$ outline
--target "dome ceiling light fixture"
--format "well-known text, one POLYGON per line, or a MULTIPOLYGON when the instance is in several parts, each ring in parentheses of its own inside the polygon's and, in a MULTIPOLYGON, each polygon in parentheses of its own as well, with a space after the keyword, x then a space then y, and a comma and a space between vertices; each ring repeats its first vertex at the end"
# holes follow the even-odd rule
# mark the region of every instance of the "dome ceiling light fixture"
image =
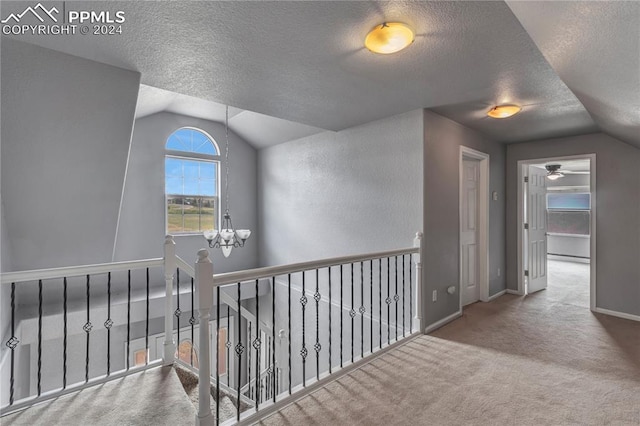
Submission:
POLYGON ((384 22, 371 30, 367 35, 364 42, 367 49, 375 53, 384 54, 390 54, 398 52, 410 45, 416 39, 413 30, 406 24, 398 22, 384 22))
POLYGON ((487 113, 488 116, 493 118, 500 119, 508 118, 516 114, 521 111, 521 107, 517 105, 498 105, 490 109, 487 113))

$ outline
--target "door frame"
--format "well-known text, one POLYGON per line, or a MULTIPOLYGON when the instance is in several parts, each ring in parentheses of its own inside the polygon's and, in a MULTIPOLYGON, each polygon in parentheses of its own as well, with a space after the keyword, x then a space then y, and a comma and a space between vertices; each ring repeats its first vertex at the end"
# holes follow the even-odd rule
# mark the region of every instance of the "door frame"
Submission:
POLYGON ((463 295, 461 282, 462 276, 462 259, 461 246, 463 191, 463 158, 478 160, 480 173, 479 180, 478 225, 479 223, 478 238, 479 282, 479 296, 481 301, 485 302, 489 302, 489 199, 490 155, 465 146, 460 146, 459 157, 459 183, 458 187, 459 203, 458 233, 459 274, 458 284, 459 296, 459 309, 462 310, 463 306, 463 295))
POLYGON ((590 309, 595 312, 596 306, 596 206, 596 153, 589 154, 585 154, 565 156, 558 156, 543 158, 520 160, 517 163, 517 261, 518 286, 517 294, 521 295, 525 295, 524 281, 524 261, 523 257, 524 249, 524 184, 525 168, 532 164, 555 161, 582 159, 590 159, 590 184, 591 210, 590 215, 591 219, 590 228, 590 309))

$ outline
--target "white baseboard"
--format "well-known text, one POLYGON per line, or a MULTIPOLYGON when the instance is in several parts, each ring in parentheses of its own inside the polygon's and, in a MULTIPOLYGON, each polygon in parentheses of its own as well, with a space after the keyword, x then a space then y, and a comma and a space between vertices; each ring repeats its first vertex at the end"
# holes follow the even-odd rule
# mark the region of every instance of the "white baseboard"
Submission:
POLYGON ((519 295, 517 296, 522 296, 522 295, 518 290, 506 289, 506 293, 508 294, 519 295))
POLYGON ((593 311, 597 313, 599 313, 612 316, 635 321, 640 321, 640 316, 621 312, 615 311, 610 310, 596 307, 593 311))
POLYGON ((425 328, 425 334, 427 334, 433 331, 462 316, 462 309, 460 309, 460 310, 451 315, 440 320, 430 325, 425 328))
POLYGON ((505 289, 491 296, 487 299, 487 303, 488 302, 492 301, 503 295, 507 293, 507 290, 505 289))

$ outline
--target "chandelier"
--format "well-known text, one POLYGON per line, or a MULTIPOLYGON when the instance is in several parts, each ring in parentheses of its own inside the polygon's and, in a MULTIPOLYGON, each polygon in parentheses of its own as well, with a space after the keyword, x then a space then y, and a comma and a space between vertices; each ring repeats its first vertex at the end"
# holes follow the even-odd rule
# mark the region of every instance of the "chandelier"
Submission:
POLYGON ((226 105, 225 126, 226 143, 225 156, 225 212, 223 216, 222 226, 220 230, 207 230, 203 233, 205 238, 208 242, 209 248, 221 248, 224 257, 229 257, 233 248, 239 248, 243 247, 246 241, 251 236, 251 230, 245 229, 234 229, 229 211, 230 207, 229 200, 229 192, 228 188, 229 184, 229 128, 228 124, 229 112, 229 107, 226 105))

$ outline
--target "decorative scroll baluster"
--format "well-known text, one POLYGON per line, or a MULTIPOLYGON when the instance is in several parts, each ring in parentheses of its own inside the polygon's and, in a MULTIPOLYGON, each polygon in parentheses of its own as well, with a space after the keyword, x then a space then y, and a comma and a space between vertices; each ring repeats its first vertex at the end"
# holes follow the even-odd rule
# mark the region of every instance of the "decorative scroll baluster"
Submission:
POLYGON ((241 284, 239 281, 237 284, 237 343, 235 347, 235 351, 238 358, 238 362, 237 387, 237 421, 240 422, 241 404, 241 375, 242 355, 245 348, 242 342, 241 329, 241 284))
MULTIPOLYGON (((42 280, 39 280, 38 285, 38 346, 37 350, 38 354, 37 365, 37 395, 40 396, 41 394, 41 380, 42 358, 42 327, 43 305, 43 291, 42 280)), ((87 340, 87 358, 88 356, 88 352, 89 344, 87 340)))
MULTIPOLYGON (((220 311, 221 307, 220 290, 220 286, 217 286, 216 289, 216 395, 215 399, 216 407, 216 425, 220 425, 220 373, 219 369, 220 361, 220 311)), ((227 335, 228 333, 228 326, 227 328, 227 335)), ((228 318, 227 323, 228 325, 228 318)), ((228 376, 228 369, 227 374, 228 376)))
POLYGON ((340 367, 343 368, 343 313, 344 315, 343 308, 343 265, 340 265, 340 367))
POLYGON ((395 336, 396 342, 398 339, 398 303, 399 299, 398 290, 398 258, 399 257, 395 256, 395 265, 394 269, 395 277, 395 290, 394 295, 395 309, 395 336))
POLYGON ((88 382, 89 378, 89 365, 90 359, 89 355, 90 343, 90 333, 93 327, 90 321, 90 275, 87 274, 86 279, 86 286, 87 290, 86 295, 87 317, 86 315, 87 321, 83 327, 83 328, 86 333, 86 348, 85 371, 85 382, 88 382))
POLYGON ((413 292, 412 267, 413 259, 412 261, 413 256, 411 253, 409 256, 409 320, 410 325, 409 329, 410 333, 413 333, 413 292))
MULTIPOLYGON (((275 289, 276 285, 275 280, 275 275, 272 279, 272 337, 273 335, 272 342, 272 366, 271 366, 273 374, 275 374, 276 354, 276 350, 275 343, 276 333, 275 300, 276 296, 275 289)), ((276 398, 276 383, 273 379, 273 393, 272 397, 275 404, 276 398)))
POLYGON ((176 284, 177 288, 176 301, 176 309, 174 314, 177 319, 177 337, 176 346, 178 353, 178 359, 180 354, 180 317, 182 312, 180 308, 180 277, 179 268, 176 268, 176 284))
POLYGON ((130 367, 130 337, 131 315, 131 270, 128 270, 127 287, 127 342, 126 349, 127 347, 126 360, 126 369, 128 370, 130 367))
POLYGON ((328 272, 328 292, 329 302, 328 306, 329 312, 329 345, 328 350, 329 370, 329 374, 333 373, 332 372, 332 289, 331 270, 330 266, 327 268, 328 272))
MULTIPOLYGON (((256 294, 255 298, 256 306, 256 337, 253 343, 253 347, 255 348, 256 352, 255 371, 256 369, 255 386, 255 392, 256 410, 258 410, 260 401, 259 397, 260 391, 259 393, 260 367, 260 357, 261 337, 259 323, 260 319, 259 302, 259 281, 257 278, 255 281, 255 290, 256 294)), ((250 377, 248 380, 249 384, 251 382, 250 377)), ((250 366, 250 360, 249 363, 250 366)))
POLYGON ((319 381, 319 355, 321 348, 319 337, 319 303, 321 299, 321 295, 319 291, 319 271, 320 270, 316 269, 316 285, 315 290, 314 299, 316 303, 316 341, 314 347, 316 354, 316 377, 319 381))
POLYGON ((148 365, 149 361, 149 296, 150 298, 149 291, 149 286, 150 282, 149 273, 149 268, 146 268, 146 309, 145 332, 145 365, 148 365))
POLYGON ((370 262, 370 348, 372 354, 373 352, 373 331, 374 327, 373 312, 373 259, 371 259, 370 262))
POLYGON ((405 255, 403 253, 402 258, 402 321, 403 319, 402 326, 402 332, 403 338, 406 337, 406 326, 405 307, 406 297, 405 293, 406 281, 405 277, 406 267, 405 255))
POLYGON ((351 263, 351 309, 349 312, 351 319, 351 362, 354 363, 354 319, 356 315, 354 297, 354 265, 355 264, 351 263))
POLYGON ((225 341, 226 353, 226 368, 227 382, 227 386, 230 386, 230 375, 229 371, 230 365, 230 349, 232 345, 230 339, 230 331, 229 333, 230 327, 230 308, 228 304, 226 310, 227 323, 226 342, 225 341))
POLYGON ((365 357, 364 356, 364 314, 366 310, 364 306, 364 278, 363 263, 361 260, 360 264, 361 280, 361 304, 359 310, 361 317, 361 358, 365 357))
POLYGON ((111 366, 110 365, 110 354, 111 328, 113 325, 113 321, 111 318, 111 272, 108 273, 107 292, 107 318, 105 321, 104 325, 107 330, 107 375, 110 375, 111 366))
MULTIPOLYGON (((6 342, 6 346, 11 350, 10 363, 10 388, 9 405, 13 405, 14 399, 15 363, 15 349, 19 342, 15 335, 15 282, 11 282, 11 335, 10 339, 6 342)), ((65 280, 66 283, 66 277, 65 280)))
POLYGON ((288 336, 288 367, 289 395, 293 394, 292 393, 292 363, 291 330, 291 274, 288 274, 288 336))
MULTIPOLYGON (((191 327, 191 344, 193 345, 195 341, 194 338, 194 327, 196 323, 196 319, 194 315, 195 310, 194 299, 195 292, 194 287, 194 279, 195 278, 191 277, 191 316, 189 320, 191 327)), ((190 365, 193 366, 193 349, 191 349, 190 354, 190 365)))
POLYGON ((378 281, 379 285, 379 349, 382 349, 382 258, 380 258, 378 264, 379 264, 378 273, 379 277, 378 281))
POLYGON ((67 371, 67 329, 68 325, 67 320, 67 279, 65 276, 63 279, 63 385, 62 389, 66 389, 67 371))
POLYGON ((303 379, 302 381, 303 387, 306 387, 306 359, 308 352, 306 345, 305 326, 306 328, 305 319, 305 311, 306 305, 308 301, 306 296, 305 279, 305 271, 302 271, 302 295, 300 301, 302 308, 302 347, 300 353, 302 360, 302 373, 303 379))
POLYGON ((390 293, 390 259, 391 258, 387 257, 387 297, 385 301, 387 305, 387 336, 388 346, 390 343, 390 306, 391 302, 390 293))

